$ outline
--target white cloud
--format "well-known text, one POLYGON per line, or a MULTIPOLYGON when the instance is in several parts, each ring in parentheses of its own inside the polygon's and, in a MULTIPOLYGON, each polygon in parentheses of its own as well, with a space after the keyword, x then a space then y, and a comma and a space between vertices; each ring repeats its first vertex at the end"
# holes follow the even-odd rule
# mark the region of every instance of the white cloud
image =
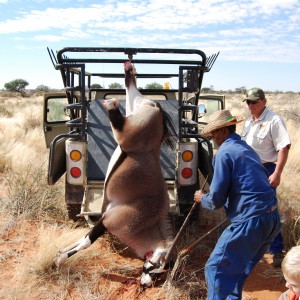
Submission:
POLYGON ((278 14, 277 7, 291 7, 295 4, 295 0, 277 0, 270 2, 266 1, 193 1, 189 0, 185 1, 169 1, 153 0, 151 1, 144 1, 140 3, 136 1, 118 2, 111 1, 106 4, 95 4, 87 7, 75 8, 67 8, 61 9, 49 8, 45 10, 35 10, 17 15, 15 19, 9 19, 0 23, 0 33, 4 34, 22 32, 31 32, 51 29, 56 28, 63 30, 67 30, 67 28, 91 28, 95 27, 102 28, 114 28, 120 31, 141 29, 146 30, 178 30, 190 28, 192 26, 207 26, 211 24, 222 24, 227 25, 245 21, 249 18, 255 18, 259 15, 263 15, 267 16, 271 13, 278 14))
MULTIPOLYGON (((96 45, 148 47, 200 48, 221 50, 225 58, 240 59, 264 59, 271 60, 286 59, 281 52, 287 51, 290 57, 300 62, 299 45, 299 26, 300 4, 298 0, 241 0, 237 1, 223 0, 188 0, 184 1, 176 0, 121 1, 113 0, 84 7, 84 1, 81 7, 57 8, 53 6, 43 10, 34 10, 15 14, 15 17, 0 22, 0 35, 7 36, 11 35, 19 40, 55 43, 64 42, 69 44, 81 42, 85 46, 92 44, 96 45)), ((80 2, 76 2, 77 7, 80 2)))
POLYGON ((39 41, 54 42, 58 42, 64 40, 65 40, 67 39, 63 36, 51 35, 38 35, 34 37, 33 40, 39 41))

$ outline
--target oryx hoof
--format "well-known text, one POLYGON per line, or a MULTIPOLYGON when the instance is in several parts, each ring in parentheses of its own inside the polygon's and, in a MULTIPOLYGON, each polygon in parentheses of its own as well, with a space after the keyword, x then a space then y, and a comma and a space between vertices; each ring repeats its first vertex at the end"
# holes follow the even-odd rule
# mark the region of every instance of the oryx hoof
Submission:
POLYGON ((56 269, 60 267, 61 263, 60 259, 59 259, 60 257, 59 256, 55 257, 52 261, 51 267, 52 269, 56 269))

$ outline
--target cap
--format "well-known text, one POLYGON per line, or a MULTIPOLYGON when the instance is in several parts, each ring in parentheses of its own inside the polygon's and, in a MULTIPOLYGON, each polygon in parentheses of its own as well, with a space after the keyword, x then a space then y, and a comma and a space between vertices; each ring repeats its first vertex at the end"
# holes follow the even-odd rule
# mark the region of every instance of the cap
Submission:
POLYGON ((248 89, 246 96, 246 97, 243 101, 249 100, 254 101, 258 101, 260 99, 265 99, 265 95, 263 90, 259 88, 253 88, 249 90, 248 89))

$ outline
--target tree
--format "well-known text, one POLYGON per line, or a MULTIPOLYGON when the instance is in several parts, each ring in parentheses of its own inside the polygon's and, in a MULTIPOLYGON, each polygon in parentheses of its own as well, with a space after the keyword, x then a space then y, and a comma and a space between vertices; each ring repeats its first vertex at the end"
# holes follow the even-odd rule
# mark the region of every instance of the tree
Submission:
POLYGON ((123 89, 123 86, 120 84, 116 82, 114 83, 109 84, 109 88, 112 89, 123 89))
POLYGON ((94 89, 99 88, 99 89, 103 87, 99 84, 95 83, 96 84, 92 84, 91 87, 92 88, 94 89))
POLYGON ((207 94, 211 92, 211 88, 205 87, 204 86, 201 90, 201 92, 207 94))
POLYGON ((21 79, 17 79, 4 84, 4 87, 5 89, 10 91, 17 92, 21 93, 22 96, 26 96, 25 89, 25 87, 29 85, 29 83, 25 80, 21 79))
POLYGON ((235 89, 235 93, 244 94, 246 94, 247 90, 245 86, 243 86, 235 89))
POLYGON ((154 82, 153 83, 147 84, 145 87, 145 89, 163 89, 163 86, 161 84, 154 82))
POLYGON ((40 85, 36 87, 36 91, 43 92, 47 92, 51 89, 47 86, 45 85, 40 85))

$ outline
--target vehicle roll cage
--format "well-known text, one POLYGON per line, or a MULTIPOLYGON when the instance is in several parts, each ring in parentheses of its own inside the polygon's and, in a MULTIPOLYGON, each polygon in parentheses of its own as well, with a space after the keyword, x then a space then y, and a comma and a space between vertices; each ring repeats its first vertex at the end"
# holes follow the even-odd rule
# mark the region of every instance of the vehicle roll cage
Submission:
MULTIPOLYGON (((92 92, 106 89, 92 87, 92 82, 93 78, 124 78, 124 73, 108 73, 90 72, 86 71, 87 65, 96 64, 121 64, 130 59, 135 65, 140 64, 163 65, 178 65, 179 73, 142 73, 136 74, 137 78, 170 78, 179 77, 178 89, 170 90, 178 93, 179 131, 179 142, 184 138, 199 137, 197 120, 198 102, 204 73, 209 72, 217 58, 219 53, 214 54, 207 58, 203 51, 195 49, 173 49, 151 48, 125 48, 103 47, 66 47, 56 52, 56 56, 53 50, 47 48, 50 58, 55 69, 60 71, 62 78, 67 98, 69 103, 66 108, 70 110, 71 120, 66 123, 70 128, 70 132, 56 137, 53 141, 54 145, 59 139, 70 137, 84 141, 86 140, 86 109, 90 100, 92 99, 92 92), (141 54, 145 54, 149 57, 165 55, 175 57, 177 59, 168 59, 136 58, 141 54), (185 103, 184 98, 185 93, 190 93, 194 95, 193 103, 185 103), (187 122, 185 116, 189 110, 192 114, 192 118, 187 122), (116 55, 125 55, 121 58, 111 58, 116 55)), ((125 93, 125 90, 117 89, 116 92, 121 92, 125 93)))

